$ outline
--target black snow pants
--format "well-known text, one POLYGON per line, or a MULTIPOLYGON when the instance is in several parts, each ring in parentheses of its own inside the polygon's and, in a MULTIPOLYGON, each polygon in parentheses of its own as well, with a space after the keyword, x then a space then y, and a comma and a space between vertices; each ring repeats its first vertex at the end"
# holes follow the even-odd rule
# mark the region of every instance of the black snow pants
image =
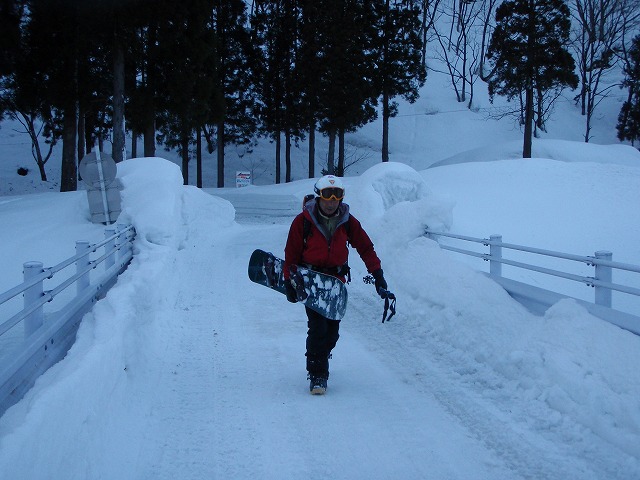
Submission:
POLYGON ((318 313, 306 307, 305 306, 308 319, 308 329, 306 343, 307 370, 310 375, 328 378, 329 374, 329 356, 332 350, 335 346, 339 337, 339 321, 327 319, 318 313))

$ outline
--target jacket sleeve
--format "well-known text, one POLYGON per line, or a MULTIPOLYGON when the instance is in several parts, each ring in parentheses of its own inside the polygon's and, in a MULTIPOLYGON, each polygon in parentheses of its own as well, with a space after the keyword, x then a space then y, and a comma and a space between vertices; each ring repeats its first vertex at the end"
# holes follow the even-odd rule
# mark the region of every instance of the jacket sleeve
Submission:
POLYGON ((358 220, 352 215, 350 215, 349 224, 350 231, 349 236, 349 241, 359 254, 365 264, 369 273, 371 273, 381 268, 381 262, 375 251, 373 243, 368 235, 358 220))
POLYGON ((301 263, 304 246, 303 243, 303 213, 296 216, 291 225, 285 246, 284 271, 284 278, 288 280, 290 276, 290 267, 301 263))

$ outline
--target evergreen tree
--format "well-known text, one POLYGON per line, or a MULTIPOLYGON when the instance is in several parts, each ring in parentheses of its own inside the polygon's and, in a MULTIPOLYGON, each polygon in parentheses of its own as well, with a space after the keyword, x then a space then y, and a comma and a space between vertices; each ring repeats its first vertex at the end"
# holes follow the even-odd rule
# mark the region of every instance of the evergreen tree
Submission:
POLYGON ((92 145, 95 138, 102 142, 111 128, 111 109, 110 101, 113 95, 113 67, 109 60, 110 44, 105 44, 106 29, 102 27, 102 4, 92 6, 80 1, 50 0, 40 0, 29 5, 23 45, 25 55, 16 70, 13 97, 16 106, 33 121, 35 115, 39 116, 45 125, 44 133, 51 143, 62 137, 62 156, 61 191, 68 191, 77 189, 77 162, 92 145))
POLYGON ((27 21, 24 2, 2 1, 0 5, 0 28, 3 32, 0 50, 0 117, 5 114, 20 123, 30 138, 32 146, 31 151, 39 170, 41 180, 47 181, 45 166, 51 156, 53 148, 61 134, 55 113, 48 102, 44 101, 41 94, 43 75, 40 68, 31 61, 33 57, 27 34, 19 28, 21 21, 27 21))
POLYGON ((376 108, 380 91, 376 78, 377 46, 377 11, 374 2, 358 0, 327 0, 323 9, 322 30, 320 37, 321 50, 320 57, 323 67, 320 79, 322 85, 319 97, 319 106, 320 130, 329 136, 329 155, 327 172, 343 175, 344 149, 340 149, 337 169, 334 163, 333 151, 336 138, 341 137, 347 132, 351 132, 377 118, 376 108))
POLYGON ((546 91, 567 87, 576 88, 578 83, 574 61, 566 47, 569 39, 570 22, 568 6, 561 0, 507 0, 499 6, 496 12, 496 26, 487 53, 487 58, 495 64, 494 72, 489 81, 489 92, 492 99, 495 94, 506 96, 510 100, 525 94, 524 117, 524 137, 523 158, 531 158, 534 111, 534 94, 543 95, 546 91))
POLYGON ((16 54, 20 51, 16 48, 20 43, 20 22, 22 18, 24 9, 23 2, 15 0, 0 0, 0 32, 3 32, 0 36, 0 78, 11 74, 14 70, 14 63, 16 59, 16 54))
MULTIPOLYGON (((95 51, 96 57, 101 58, 105 71, 104 75, 99 76, 106 82, 102 90, 110 93, 106 96, 109 100, 102 110, 109 113, 108 128, 112 133, 112 156, 117 163, 125 159, 125 106, 126 94, 125 83, 126 69, 127 57, 136 51, 134 44, 138 39, 135 29, 144 18, 140 13, 151 6, 151 0, 101 0, 97 2, 86 2, 83 6, 93 31, 96 39, 99 44, 95 51)), ((80 102, 81 122, 83 110, 81 97, 80 102)), ((133 71, 129 71, 129 75, 133 76, 133 71)))
POLYGON ((257 130, 257 106, 255 101, 253 75, 257 53, 251 40, 247 22, 246 5, 243 0, 215 0, 213 12, 213 22, 216 35, 216 70, 219 83, 219 89, 224 98, 219 102, 224 102, 224 109, 217 109, 211 112, 215 115, 209 118, 203 129, 211 153, 217 149, 217 187, 224 187, 224 174, 225 166, 224 147, 229 144, 244 145, 251 143, 257 130), (212 138, 215 130, 216 139, 212 138))
POLYGON ((134 138, 140 133, 143 137, 143 155, 147 157, 155 157, 156 141, 156 119, 158 108, 158 99, 161 94, 158 90, 159 78, 160 49, 158 44, 159 30, 162 18, 172 14, 172 9, 166 7, 171 5, 172 0, 138 0, 135 10, 132 14, 137 20, 134 30, 135 40, 129 44, 127 60, 127 69, 130 73, 124 76, 127 87, 127 119, 134 138))
POLYGON ((158 129, 166 148, 177 148, 182 160, 183 183, 188 184, 189 147, 194 140, 194 136, 206 121, 212 109, 219 108, 214 102, 215 98, 220 98, 216 91, 217 82, 215 68, 215 35, 211 22, 212 0, 190 0, 186 2, 167 4, 167 16, 162 18, 158 30, 158 47, 160 55, 158 61, 159 83, 158 87, 159 121, 158 129))
MULTIPOLYGON (((112 135, 112 121, 114 109, 112 101, 114 94, 112 48, 114 34, 110 19, 111 13, 107 7, 108 2, 101 2, 96 4, 80 2, 78 10, 79 23, 78 31, 82 33, 82 40, 78 42, 76 54, 77 84, 77 118, 78 124, 77 157, 80 162, 86 152, 91 151, 96 143, 101 152, 105 150, 105 139, 114 138, 113 147, 117 143, 115 139, 116 135, 112 135)), ((123 160, 114 154, 113 159, 117 161, 123 160)))
POLYGON ((321 80, 323 68, 323 64, 321 60, 321 51, 322 47, 321 34, 322 30, 320 20, 323 14, 320 2, 313 0, 302 0, 301 5, 301 13, 299 33, 300 41, 296 63, 299 82, 302 87, 300 107, 301 123, 309 136, 308 178, 315 178, 315 134, 319 119, 319 105, 322 88, 321 80))
POLYGON ((631 47, 628 52, 628 60, 623 70, 625 77, 622 85, 628 89, 628 98, 624 103, 619 114, 617 127, 618 137, 621 141, 628 140, 634 145, 637 140, 640 140, 640 34, 633 39, 631 47))
POLYGON ((276 152, 275 183, 281 183, 281 148, 282 134, 285 133, 286 158, 286 181, 290 181, 290 143, 292 138, 297 139, 302 137, 300 114, 300 87, 297 77, 298 72, 295 68, 296 54, 298 46, 298 30, 300 10, 297 0, 267 0, 260 3, 253 19, 255 37, 261 48, 260 60, 256 65, 256 75, 259 79, 259 96, 261 100, 261 119, 264 132, 274 140, 276 152))
POLYGON ((60 112, 62 120, 62 158, 60 191, 75 191, 77 187, 77 177, 76 140, 77 120, 76 113, 78 94, 78 52, 85 32, 78 17, 79 0, 41 0, 30 5, 30 20, 27 26, 31 58, 29 59, 33 72, 40 75, 36 94, 42 97, 44 103, 49 105, 56 111, 60 112))
POLYGON ((426 70, 422 62, 422 39, 420 33, 421 22, 418 2, 411 0, 385 0, 379 19, 380 45, 379 49, 378 76, 381 83, 383 132, 382 143, 382 161, 386 163, 389 159, 389 118, 397 115, 397 102, 393 101, 393 97, 400 96, 412 103, 417 100, 419 93, 419 88, 423 86, 426 78, 426 70))

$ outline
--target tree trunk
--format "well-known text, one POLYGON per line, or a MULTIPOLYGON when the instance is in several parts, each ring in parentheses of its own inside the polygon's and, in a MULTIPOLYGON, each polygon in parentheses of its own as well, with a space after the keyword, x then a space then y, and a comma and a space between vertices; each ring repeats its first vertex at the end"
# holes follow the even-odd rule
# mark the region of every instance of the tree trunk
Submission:
MULTIPOLYGON (((78 132, 82 132, 82 141, 84 142, 82 152, 83 150, 84 154, 91 152, 94 146, 95 142, 94 136, 92 134, 92 126, 87 124, 87 118, 85 113, 82 119, 82 125, 83 123, 82 129, 78 128, 78 132)), ((78 143, 80 144, 80 140, 78 143)))
POLYGON ((77 124, 75 104, 73 108, 67 108, 64 114, 62 139, 63 137, 62 157, 60 192, 77 191, 77 175, 76 152, 76 134, 77 124))
POLYGON ((220 121, 217 125, 216 133, 217 137, 217 143, 216 147, 217 155, 217 188, 223 188, 225 184, 224 172, 225 168, 224 145, 224 122, 220 121))
POLYGON ((536 21, 534 13, 535 9, 534 0, 528 0, 529 7, 528 14, 527 38, 528 74, 525 96, 524 129, 523 158, 531 158, 532 148, 532 132, 534 108, 534 87, 533 83, 534 75, 533 69, 535 68, 532 64, 533 52, 535 51, 536 33, 536 21))
MULTIPOLYGON (((38 136, 34 124, 34 117, 21 114, 24 119, 28 129, 29 136, 31 137, 32 147, 32 151, 35 157, 36 162, 38 166, 40 175, 42 181, 47 181, 45 166, 46 161, 43 157, 39 142, 38 136)), ((50 155, 52 148, 50 143, 49 154, 50 155)), ((48 155, 47 158, 48 161, 48 155)))
POLYGON ((428 29, 427 20, 427 16, 429 5, 429 1, 422 1, 422 40, 421 55, 421 59, 422 67, 426 69, 426 57, 427 35, 427 27, 428 29))
MULTIPOLYGON (((147 72, 146 83, 144 91, 144 125, 142 133, 144 137, 144 157, 155 157, 155 96, 156 74, 156 66, 150 59, 147 66, 147 72)), ((156 25, 151 24, 149 28, 149 50, 154 49, 157 37, 156 25)), ((149 58, 154 58, 148 51, 149 58)))
POLYGON ((588 95, 587 101, 586 114, 586 120, 584 140, 587 144, 589 141, 591 136, 590 134, 591 128, 592 118, 595 107, 594 102, 594 98, 592 95, 588 95))
POLYGON ((525 111, 524 132, 523 158, 531 158, 532 152, 532 135, 533 113, 534 106, 533 97, 533 88, 529 86, 526 90, 525 111))
POLYGON ((327 169, 327 174, 334 175, 335 171, 334 162, 335 150, 335 146, 336 132, 334 128, 329 129, 329 144, 328 148, 327 169))
POLYGON ((345 154, 345 133, 343 129, 340 129, 338 136, 338 165, 336 171, 336 176, 344 176, 345 154))
MULTIPOLYGON (((587 93, 587 84, 588 80, 585 72, 581 76, 581 82, 582 84, 580 92, 581 115, 586 115, 586 111, 587 107, 586 105, 587 93)), ((583 67, 586 71, 586 62, 583 67)))
POLYGON ((108 136, 106 131, 103 125, 107 125, 106 124, 105 116, 106 118, 106 112, 100 112, 99 116, 99 120, 98 124, 100 125, 97 136, 99 147, 100 152, 104 152, 104 141, 108 136))
POLYGON ((80 104, 79 109, 78 119, 77 134, 77 153, 78 161, 80 161, 84 158, 86 151, 86 140, 85 113, 84 109, 80 104))
MULTIPOLYGON (((43 159, 42 152, 40 147, 38 135, 35 128, 34 121, 34 116, 25 114, 21 112, 18 114, 24 119, 20 122, 24 125, 31 140, 32 149, 32 153, 37 163, 42 181, 47 181, 45 165, 47 159, 43 159)), ((49 152, 53 149, 50 143, 49 152)))
POLYGON ((144 136, 144 157, 155 157, 155 120, 153 110, 146 113, 144 136))
POLYGON ((207 150, 209 154, 213 154, 216 149, 215 148, 213 137, 214 137, 213 127, 210 129, 207 128, 207 125, 203 125, 202 130, 205 140, 207 144, 207 150))
POLYGON ((119 163, 126 159, 125 150, 124 93, 125 76, 124 55, 123 46, 116 36, 114 42, 113 75, 113 131, 112 156, 115 162, 119 163))
POLYGON ((483 27, 482 32, 481 48, 479 58, 479 66, 478 70, 480 79, 485 82, 487 82, 490 76, 486 74, 484 70, 485 66, 485 53, 487 42, 488 33, 488 29, 491 23, 491 18, 493 11, 494 0, 492 0, 487 3, 487 7, 486 14, 482 23, 483 27))
MULTIPOLYGON (((383 84, 382 93, 383 120, 382 137, 382 162, 388 162, 389 160, 388 146, 389 126, 389 118, 390 114, 389 107, 389 90, 387 86, 387 81, 385 71, 387 69, 386 65, 390 62, 388 50, 389 50, 390 22, 390 1, 386 0, 385 5, 384 18, 383 47, 382 60, 383 76, 382 80, 383 84)), ((341 142, 344 138, 344 131, 341 131, 341 142)), ((342 159, 343 165, 344 167, 344 159, 342 159)), ((345 175, 343 171, 341 175, 345 175)))
POLYGON ((188 186, 189 182, 189 139, 188 135, 183 135, 181 143, 182 172, 183 178, 183 184, 188 186))
POLYGON ((43 181, 47 181, 46 172, 44 163, 38 162, 38 167, 42 182, 43 181))
POLYGON ((133 158, 137 158, 137 144, 138 134, 136 131, 132 131, 131 134, 132 139, 131 144, 131 157, 133 158))
POLYGON ((545 132, 544 106, 544 96, 542 90, 538 88, 536 92, 536 108, 534 136, 535 138, 539 138, 538 134, 538 130, 545 132))
POLYGON ((196 160, 197 176, 196 185, 198 188, 202 188, 202 144, 201 146, 202 138, 202 130, 198 127, 196 137, 196 160))
POLYGON ((382 117, 383 122, 382 133, 382 162, 389 162, 389 145, 388 147, 389 139, 389 119, 390 115, 389 106, 389 97, 386 91, 383 94, 383 113, 382 117))
POLYGON ((278 131, 276 139, 276 156, 275 154, 276 159, 276 163, 275 168, 276 171, 275 176, 276 174, 275 183, 280 185, 281 171, 280 163, 281 159, 281 152, 280 154, 281 146, 281 136, 279 131, 278 131))
POLYGON ((289 129, 285 133, 285 165, 286 169, 285 176, 285 182, 287 183, 291 182, 291 135, 289 129))
POLYGON ((309 178, 315 178, 315 125, 316 124, 312 123, 309 133, 309 178))

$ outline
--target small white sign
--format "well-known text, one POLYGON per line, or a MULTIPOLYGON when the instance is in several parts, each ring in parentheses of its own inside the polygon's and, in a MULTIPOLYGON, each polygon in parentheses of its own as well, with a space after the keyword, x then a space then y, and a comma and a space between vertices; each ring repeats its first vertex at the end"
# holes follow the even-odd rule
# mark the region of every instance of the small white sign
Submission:
POLYGON ((245 187, 251 185, 251 172, 243 171, 237 171, 236 174, 236 187, 238 188, 245 187))

